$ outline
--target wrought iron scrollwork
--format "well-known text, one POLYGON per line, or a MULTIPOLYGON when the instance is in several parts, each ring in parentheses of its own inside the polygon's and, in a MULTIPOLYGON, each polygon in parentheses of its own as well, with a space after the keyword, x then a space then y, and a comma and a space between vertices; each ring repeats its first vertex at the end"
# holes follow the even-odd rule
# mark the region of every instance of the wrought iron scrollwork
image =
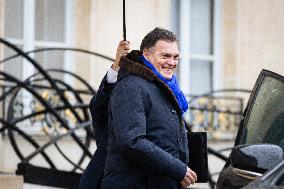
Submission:
POLYGON ((24 80, 17 78, 7 71, 0 71, 0 75, 2 91, 0 95, 0 102, 2 105, 2 111, 0 131, 7 134, 14 150, 21 161, 18 172, 24 175, 24 180, 33 183, 37 183, 35 179, 28 178, 25 173, 31 166, 42 173, 47 173, 49 169, 54 172, 54 177, 62 175, 62 173, 73 173, 74 181, 70 181, 63 184, 49 183, 38 183, 56 186, 68 187, 77 182, 80 175, 83 169, 82 164, 87 157, 91 158, 92 154, 90 147, 91 143, 94 139, 88 107, 90 98, 95 94, 95 90, 81 77, 68 71, 60 69, 44 69, 35 59, 30 56, 31 52, 32 54, 48 51, 65 51, 78 52, 102 58, 106 61, 114 61, 111 58, 92 52, 80 49, 64 48, 52 48, 38 49, 24 53, 21 49, 0 37, 0 43, 14 51, 15 55, 6 58, 0 61, 0 64, 6 64, 15 58, 20 57, 26 59, 28 63, 32 65, 37 72, 24 80), (67 154, 60 144, 64 138, 72 138, 71 142, 81 149, 81 154, 76 154, 75 158, 67 154), (69 163, 71 169, 67 170, 63 170, 59 168, 54 157, 57 155, 47 152, 52 147, 66 163, 69 163), (52 76, 56 74, 67 75, 75 82, 80 83, 83 89, 78 89, 62 79, 52 76), (43 161, 43 165, 37 165, 33 164, 34 159, 40 156, 43 161), (30 148, 29 152, 20 148, 23 143, 27 144, 30 148), (45 138, 45 140, 39 140, 39 138, 45 138))

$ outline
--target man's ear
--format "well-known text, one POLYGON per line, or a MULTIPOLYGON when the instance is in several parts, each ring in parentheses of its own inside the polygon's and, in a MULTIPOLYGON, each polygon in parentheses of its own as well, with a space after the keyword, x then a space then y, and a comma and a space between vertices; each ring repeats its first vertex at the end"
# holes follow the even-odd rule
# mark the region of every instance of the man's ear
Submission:
POLYGON ((144 49, 142 55, 143 53, 143 56, 147 59, 148 59, 150 52, 148 49, 144 49))

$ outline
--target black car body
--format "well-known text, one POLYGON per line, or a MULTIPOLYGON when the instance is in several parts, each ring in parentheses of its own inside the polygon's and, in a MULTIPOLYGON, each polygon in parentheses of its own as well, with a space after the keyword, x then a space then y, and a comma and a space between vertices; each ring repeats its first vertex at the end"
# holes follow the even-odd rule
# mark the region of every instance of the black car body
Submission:
MULTIPOLYGON (((230 156, 219 176, 217 183, 217 189, 227 189, 241 188, 245 186, 249 187, 249 183, 260 178, 263 174, 277 166, 277 165, 283 161, 284 137, 284 77, 267 70, 262 70, 257 80, 250 97, 240 125, 234 147, 230 156)), ((283 172, 283 166, 281 166, 272 174, 276 174, 279 172, 283 172)), ((284 188, 283 182, 278 186, 284 188)), ((273 189, 272 183, 270 185, 273 189)), ((258 188, 262 188, 260 185, 258 188)))
POLYGON ((283 189, 284 187, 284 161, 283 161, 280 163, 274 168, 265 173, 265 175, 248 184, 248 185, 242 188, 243 189, 261 189, 259 188, 268 189, 283 189))

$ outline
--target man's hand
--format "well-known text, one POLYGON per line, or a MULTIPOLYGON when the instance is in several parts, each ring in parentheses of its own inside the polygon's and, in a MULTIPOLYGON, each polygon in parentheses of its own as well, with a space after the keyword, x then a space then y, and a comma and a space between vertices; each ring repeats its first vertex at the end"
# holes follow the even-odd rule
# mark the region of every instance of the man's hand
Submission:
POLYGON ((120 70, 119 69, 119 63, 121 56, 125 56, 129 53, 130 49, 129 45, 131 44, 127 41, 120 41, 118 47, 117 46, 116 58, 114 62, 111 67, 116 71, 120 70))
POLYGON ((193 171, 188 167, 187 166, 187 171, 185 176, 184 179, 179 183, 181 184, 183 188, 185 188, 192 184, 194 184, 197 180, 197 176, 195 172, 193 171))

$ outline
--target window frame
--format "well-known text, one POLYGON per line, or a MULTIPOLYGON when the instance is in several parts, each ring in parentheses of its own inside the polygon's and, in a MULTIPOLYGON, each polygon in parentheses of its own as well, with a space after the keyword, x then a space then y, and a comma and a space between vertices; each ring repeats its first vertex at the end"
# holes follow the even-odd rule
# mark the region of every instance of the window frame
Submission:
MULTIPOLYGON (((65 0, 66 2, 65 7, 66 5, 65 18, 65 38, 63 42, 51 41, 35 40, 35 5, 36 7, 35 0, 28 0, 23 2, 23 34, 22 39, 18 38, 14 38, 6 37, 4 32, 4 35, 7 40, 14 44, 23 46, 23 50, 24 52, 32 50, 36 48, 49 47, 62 47, 62 48, 74 46, 75 26, 74 27, 75 1, 73 0, 65 0)), ((31 72, 35 72, 33 65, 29 64, 27 60, 23 59, 22 79, 29 77, 31 72)), ((66 52, 64 56, 63 68, 67 68, 66 62, 68 62, 68 71, 74 71, 75 69, 74 63, 71 60, 70 53, 66 52)), ((32 53, 28 55, 34 58, 34 54, 32 53)), ((64 78, 65 81, 68 78, 64 78)))
POLYGON ((181 0, 178 5, 179 9, 179 15, 178 13, 179 21, 179 28, 180 48, 181 58, 179 64, 179 76, 180 86, 186 95, 192 94, 189 84, 193 82, 189 76, 191 72, 191 60, 193 59, 212 62, 212 90, 220 89, 223 88, 223 64, 221 56, 222 43, 221 42, 221 35, 222 27, 221 29, 222 7, 222 0, 212 0, 213 17, 212 20, 212 31, 213 33, 211 41, 212 41, 212 54, 207 55, 205 54, 191 53, 190 40, 190 29, 191 25, 190 20, 191 15, 190 9, 191 11, 191 2, 194 0, 181 0))

